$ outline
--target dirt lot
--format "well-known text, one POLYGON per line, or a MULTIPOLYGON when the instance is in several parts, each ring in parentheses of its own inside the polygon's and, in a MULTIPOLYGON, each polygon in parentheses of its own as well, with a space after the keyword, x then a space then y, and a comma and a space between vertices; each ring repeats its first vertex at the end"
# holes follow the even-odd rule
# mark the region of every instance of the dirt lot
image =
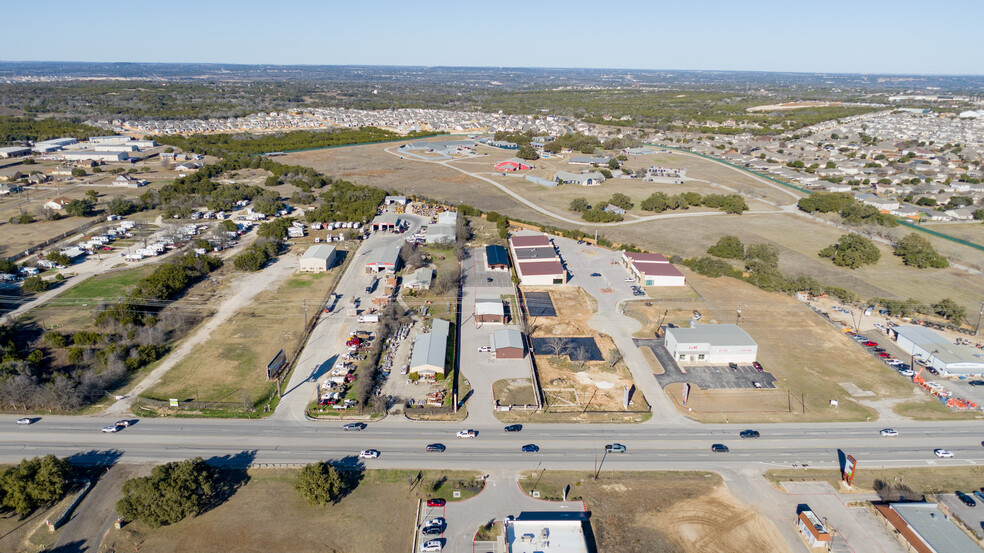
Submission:
POLYGON ((529 493, 535 481, 542 497, 558 499, 563 486, 571 485, 569 499, 582 499, 591 515, 591 525, 599 551, 682 553, 745 553, 752 551, 763 553, 787 552, 785 541, 772 523, 733 497, 716 474, 696 472, 669 472, 601 474, 599 480, 593 480, 589 473, 547 472, 542 475, 529 475, 520 485, 529 493))
MULTIPOLYGON (((886 469, 878 469, 860 468, 856 474, 853 487, 856 493, 870 493, 874 488, 875 479, 892 484, 904 484, 914 492, 920 494, 943 493, 951 493, 957 490, 971 491, 980 488, 984 478, 984 466, 935 466, 933 467, 917 467, 886 469)), ((776 486, 784 482, 817 481, 829 482, 835 489, 840 488, 841 476, 839 471, 834 469, 780 469, 766 471, 766 478, 776 486)))
POLYGON ((44 525, 45 519, 55 519, 70 503, 73 496, 68 496, 53 506, 40 509, 23 519, 11 511, 5 511, 0 517, 0 551, 7 553, 35 553, 53 545, 57 538, 57 534, 52 534, 44 525))

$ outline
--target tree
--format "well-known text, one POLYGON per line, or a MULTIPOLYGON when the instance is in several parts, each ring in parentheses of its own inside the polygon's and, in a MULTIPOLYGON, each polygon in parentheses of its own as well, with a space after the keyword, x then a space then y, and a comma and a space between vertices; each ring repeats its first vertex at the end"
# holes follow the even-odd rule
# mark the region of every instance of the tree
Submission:
POLYGON ((25 459, 17 465, 4 469, 0 474, 0 496, 5 507, 12 509, 20 516, 25 516, 41 506, 52 502, 62 497, 67 489, 67 482, 73 472, 66 460, 50 455, 40 458, 25 459))
POLYGON ((58 251, 52 251, 47 254, 46 259, 58 265, 67 266, 71 264, 72 262, 71 258, 65 254, 58 251))
POLYGON ((625 194, 621 193, 614 193, 608 201, 608 203, 619 207, 623 209, 629 210, 633 208, 634 204, 629 196, 625 194))
POLYGON ((535 149, 531 145, 527 144, 520 147, 517 152, 517 157, 524 160, 534 160, 539 159, 539 155, 535 149))
POLYGON ((744 259, 745 255, 745 249, 743 244, 738 237, 730 235, 725 235, 720 238, 716 244, 707 249, 707 253, 719 257, 729 259, 744 259))
POLYGON ((85 192, 86 197, 94 201, 98 198, 98 193, 95 189, 90 189, 85 192))
POLYGON ((86 175, 86 171, 82 168, 78 167, 72 169, 71 174, 74 177, 83 177, 86 175))
POLYGON ((108 207, 109 212, 115 215, 124 216, 129 215, 138 211, 138 207, 134 202, 122 197, 117 197, 109 202, 108 207))
POLYGON ((670 203, 669 196, 662 192, 655 192, 641 202, 640 208, 646 211, 651 211, 659 213, 665 211, 670 208, 670 203))
POLYGON ((16 263, 4 258, 0 258, 0 274, 18 274, 19 269, 16 263))
POLYGON ((932 197, 928 197, 924 196, 917 199, 915 203, 920 206, 936 206, 938 203, 936 199, 932 197))
POLYGON ((583 212, 591 209, 591 205, 590 205, 585 197, 575 197, 570 201, 569 208, 570 211, 579 212, 583 212))
POLYGON ((238 232, 238 226, 234 221, 226 219, 222 221, 218 224, 219 229, 229 232, 238 232))
POLYGON ((66 213, 71 216, 84 217, 92 216, 93 212, 94 202, 89 198, 82 200, 78 199, 72 200, 67 204, 65 206, 66 213))
POLYGON ((34 275, 25 278, 22 284, 22 290, 27 293, 37 293, 46 291, 49 287, 48 282, 38 275, 34 275))
POLYGON ((338 469, 326 462, 322 461, 317 463, 307 465, 302 468, 294 485, 296 491, 313 505, 326 505, 337 500, 342 494, 344 487, 344 481, 338 469))
POLYGON ((931 306, 934 313, 958 324, 962 323, 966 315, 966 308, 958 304, 953 300, 949 298, 944 298, 931 306))
POLYGON ((928 239, 915 233, 911 233, 897 242, 894 246, 894 254, 902 258, 905 265, 913 266, 919 268, 944 268, 949 266, 948 260, 934 249, 928 239))
POLYGON ((871 240, 855 233, 851 233, 842 236, 836 244, 826 247, 818 253, 822 257, 830 257, 835 265, 855 269, 867 264, 875 264, 880 258, 880 252, 871 240))
POLYGON ((620 166, 619 160, 616 158, 612 158, 608 161, 607 165, 610 170, 615 170, 619 168, 620 166))
POLYGON ((978 209, 974 211, 973 212, 973 218, 976 220, 984 220, 984 209, 978 209))
POLYGON ((836 165, 834 162, 830 161, 831 162, 827 162, 825 166, 826 169, 832 169, 836 167, 836 165))
POLYGON ((171 462, 154 468, 150 476, 134 478, 126 481, 122 488, 123 497, 117 502, 117 511, 124 520, 139 520, 153 528, 175 523, 189 516, 195 516, 200 513, 212 495, 214 488, 214 472, 201 457, 179 462, 171 462))

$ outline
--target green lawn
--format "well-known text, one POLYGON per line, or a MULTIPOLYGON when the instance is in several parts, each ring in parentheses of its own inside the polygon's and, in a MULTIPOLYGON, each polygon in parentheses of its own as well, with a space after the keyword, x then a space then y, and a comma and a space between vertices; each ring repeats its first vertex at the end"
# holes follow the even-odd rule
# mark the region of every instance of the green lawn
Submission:
POLYGON ((106 299, 115 299, 123 295, 127 290, 152 272, 155 267, 149 265, 136 268, 91 277, 70 289, 59 297, 60 303, 65 304, 74 302, 75 304, 106 299))

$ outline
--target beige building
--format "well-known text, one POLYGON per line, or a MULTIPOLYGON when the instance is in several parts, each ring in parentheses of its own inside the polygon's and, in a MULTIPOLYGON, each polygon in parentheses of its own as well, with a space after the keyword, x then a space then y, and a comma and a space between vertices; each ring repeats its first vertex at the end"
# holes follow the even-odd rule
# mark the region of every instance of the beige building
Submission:
POLYGON ((336 251, 334 247, 326 244, 317 244, 310 247, 300 258, 298 270, 304 272, 325 272, 329 270, 335 261, 336 251))

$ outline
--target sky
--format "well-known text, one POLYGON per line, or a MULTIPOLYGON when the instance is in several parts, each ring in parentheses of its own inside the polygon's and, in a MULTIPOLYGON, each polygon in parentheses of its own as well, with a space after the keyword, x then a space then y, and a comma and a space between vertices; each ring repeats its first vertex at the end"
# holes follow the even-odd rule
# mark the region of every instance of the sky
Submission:
POLYGON ((331 0, 169 0, 165 2, 104 0, 99 2, 47 0, 42 4, 26 1, 4 2, 0 42, 0 61, 190 62, 257 64, 380 65, 595 68, 984 75, 984 51, 980 24, 984 19, 984 0, 893 1, 869 0, 810 2, 799 0, 699 0, 525 1, 331 0))

